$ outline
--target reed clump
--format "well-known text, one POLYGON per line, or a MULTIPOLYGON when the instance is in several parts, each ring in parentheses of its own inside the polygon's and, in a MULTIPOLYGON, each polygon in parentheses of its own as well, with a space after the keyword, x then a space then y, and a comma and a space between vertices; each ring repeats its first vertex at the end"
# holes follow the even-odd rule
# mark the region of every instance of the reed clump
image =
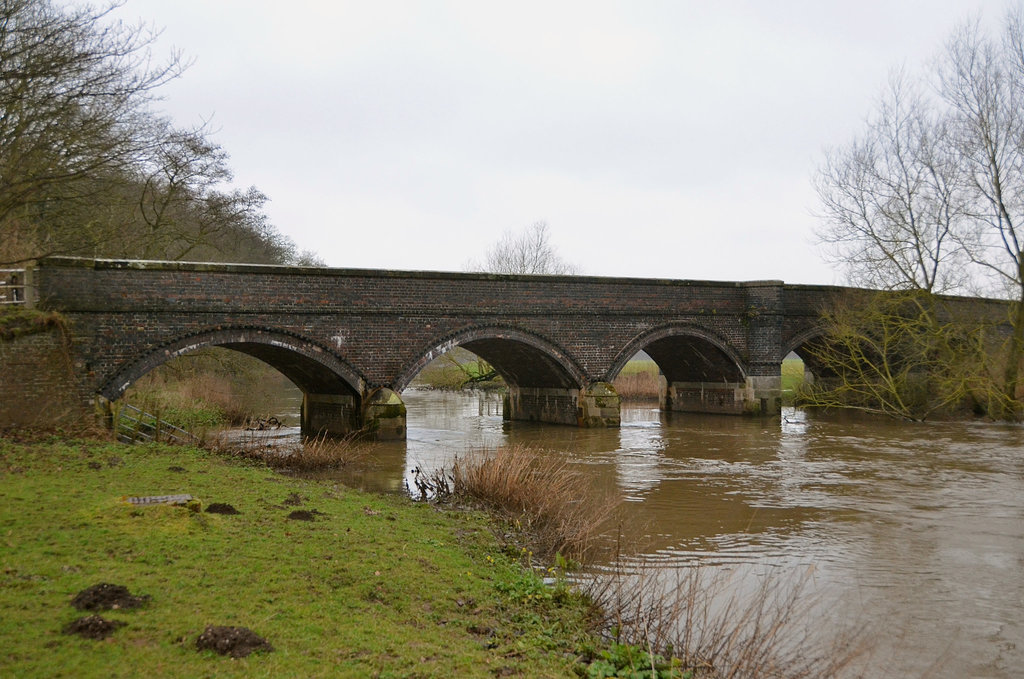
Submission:
POLYGON ((264 463, 273 468, 297 471, 314 471, 332 468, 338 468, 365 462, 372 454, 372 445, 353 436, 343 437, 329 437, 325 435, 304 438, 301 442, 296 444, 282 445, 270 431, 251 431, 239 436, 215 435, 204 442, 204 447, 217 453, 264 463))
POLYGON ((641 402, 652 401, 658 401, 664 389, 663 378, 655 371, 644 371, 622 374, 614 380, 613 384, 619 396, 625 401, 637 401, 641 402))
POLYGON ((665 569, 641 567, 632 573, 596 574, 589 581, 577 583, 595 603, 595 610, 615 643, 640 647, 653 656, 659 654, 678 659, 684 676, 706 679, 744 679, 751 677, 798 679, 839 677, 867 655, 870 647, 862 628, 853 628, 825 638, 819 631, 821 614, 816 599, 807 592, 811 571, 793 581, 769 577, 759 579, 753 587, 722 571, 711 572, 695 566, 666 573, 665 569))
POLYGON ((538 557, 549 560, 559 554, 567 558, 581 560, 597 545, 596 540, 615 513, 621 499, 597 490, 584 474, 570 466, 563 456, 525 445, 511 445, 492 450, 476 450, 457 458, 449 470, 440 470, 426 477, 419 475, 416 484, 423 495, 432 495, 439 499, 453 499, 484 508, 513 528, 523 533, 538 557))

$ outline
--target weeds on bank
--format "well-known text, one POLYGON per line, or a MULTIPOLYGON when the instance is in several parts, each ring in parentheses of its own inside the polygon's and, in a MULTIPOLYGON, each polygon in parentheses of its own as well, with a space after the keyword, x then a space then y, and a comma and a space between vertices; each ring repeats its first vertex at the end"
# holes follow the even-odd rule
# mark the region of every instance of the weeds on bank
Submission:
POLYGON ((598 492, 584 474, 570 467, 564 457, 524 445, 511 445, 492 450, 477 450, 456 458, 450 470, 439 470, 431 474, 418 474, 416 484, 422 495, 443 499, 451 498, 483 507, 517 531, 526 534, 540 557, 548 560, 559 554, 578 559, 583 557, 595 546, 595 541, 614 514, 621 499, 598 492))
POLYGON ((236 434, 229 435, 222 433, 211 437, 204 442, 203 447, 219 454, 261 462, 273 468, 297 471, 313 471, 329 468, 337 468, 366 461, 372 454, 372 445, 352 437, 335 438, 324 435, 304 438, 300 444, 284 446, 274 441, 270 432, 252 431, 240 436, 236 434))
POLYGON ((66 319, 57 312, 28 309, 18 305, 2 305, 0 309, 0 340, 12 340, 20 336, 50 331, 52 329, 64 330, 67 323, 66 319))
POLYGON ((642 567, 632 573, 595 576, 578 586, 591 597, 615 648, 624 644, 627 649, 642 649, 653 659, 661 654, 676 661, 682 675, 665 675, 710 679, 743 679, 749 677, 773 677, 793 679, 836 677, 869 650, 862 630, 854 629, 827 641, 815 634, 815 600, 806 592, 810 571, 795 582, 766 578, 751 590, 726 573, 705 571, 696 566, 667 573, 661 569, 642 567))

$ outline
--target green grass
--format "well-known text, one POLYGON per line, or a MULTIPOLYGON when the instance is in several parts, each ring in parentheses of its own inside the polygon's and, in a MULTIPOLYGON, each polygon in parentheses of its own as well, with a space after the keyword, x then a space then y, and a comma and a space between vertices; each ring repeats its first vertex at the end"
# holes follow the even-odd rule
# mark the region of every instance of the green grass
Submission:
POLYGON ((506 671, 529 677, 572 676, 575 654, 593 643, 586 628, 587 602, 564 589, 557 596, 525 597, 511 593, 548 590, 516 561, 514 551, 497 544, 487 519, 478 513, 447 511, 396 496, 369 495, 331 483, 295 479, 194 449, 58 440, 30 443, 0 440, 0 676, 33 677, 355 677, 491 677, 506 671), (152 599, 142 610, 101 612, 102 616, 128 624, 103 642, 62 634, 65 624, 85 614, 68 605, 77 592, 99 582, 117 583, 152 599), (276 650, 235 660, 195 650, 195 640, 207 624, 245 626, 268 640, 276 650), (215 501, 233 504, 241 515, 219 515, 168 506, 135 507, 123 501, 124 496, 190 493, 207 506, 215 501), (312 523, 285 518, 295 508, 319 512, 312 523), (285 501, 297 495, 303 500, 297 507, 285 501))
POLYGON ((659 374, 659 368, 656 362, 652 360, 629 360, 623 367, 619 374, 619 377, 637 374, 648 374, 656 376, 659 374))
POLYGON ((787 358, 783 361, 781 371, 781 386, 784 404, 789 405, 793 405, 795 392, 804 382, 805 377, 804 373, 805 369, 804 362, 800 359, 787 358))

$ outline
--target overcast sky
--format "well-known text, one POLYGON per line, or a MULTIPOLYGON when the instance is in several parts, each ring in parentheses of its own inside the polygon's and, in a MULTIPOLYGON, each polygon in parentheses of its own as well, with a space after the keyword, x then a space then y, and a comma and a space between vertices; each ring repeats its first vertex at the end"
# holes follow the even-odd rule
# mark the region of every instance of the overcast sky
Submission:
POLYGON ((720 280, 780 279, 802 283, 842 283, 814 244, 816 200, 810 181, 826 147, 843 143, 858 131, 892 68, 920 69, 932 58, 954 26, 977 11, 996 23, 1008 5, 996 0, 872 0, 612 2, 441 2, 205 0, 129 0, 116 16, 164 28, 157 51, 178 48, 194 63, 182 78, 165 89, 165 110, 183 127, 211 120, 215 140, 228 151, 239 186, 255 185, 271 198, 266 211, 279 230, 335 267, 462 270, 507 231, 547 221, 557 250, 586 274, 720 280))

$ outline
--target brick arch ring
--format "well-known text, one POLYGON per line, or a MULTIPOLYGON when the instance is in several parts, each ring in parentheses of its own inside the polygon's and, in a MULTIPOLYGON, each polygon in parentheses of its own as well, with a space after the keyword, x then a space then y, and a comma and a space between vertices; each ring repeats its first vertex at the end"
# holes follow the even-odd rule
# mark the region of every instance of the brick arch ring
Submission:
POLYGON ((726 340, 702 328, 689 324, 674 323, 656 327, 637 336, 625 345, 605 375, 605 381, 612 382, 629 360, 645 347, 656 341, 673 336, 698 338, 709 343, 730 359, 745 378, 747 373, 744 363, 736 352, 726 340))
POLYGON ((120 397, 129 386, 144 375, 169 360, 202 348, 235 344, 255 344, 282 349, 303 357, 327 371, 358 395, 364 392, 367 382, 358 371, 327 348, 311 340, 292 333, 252 326, 216 327, 179 337, 149 351, 119 368, 112 377, 108 379, 98 391, 101 396, 112 401, 120 397))
POLYGON ((779 358, 780 363, 791 351, 795 351, 808 342, 815 339, 823 337, 827 335, 827 330, 823 326, 806 329, 793 337, 784 344, 784 349, 779 358))
POLYGON ((420 357, 401 372, 394 384, 394 391, 402 392, 423 368, 433 360, 453 349, 475 340, 488 339, 496 339, 507 340, 524 344, 542 353, 552 360, 578 389, 589 382, 585 373, 566 351, 556 344, 540 336, 509 326, 470 326, 448 335, 432 344, 420 352, 420 357))

